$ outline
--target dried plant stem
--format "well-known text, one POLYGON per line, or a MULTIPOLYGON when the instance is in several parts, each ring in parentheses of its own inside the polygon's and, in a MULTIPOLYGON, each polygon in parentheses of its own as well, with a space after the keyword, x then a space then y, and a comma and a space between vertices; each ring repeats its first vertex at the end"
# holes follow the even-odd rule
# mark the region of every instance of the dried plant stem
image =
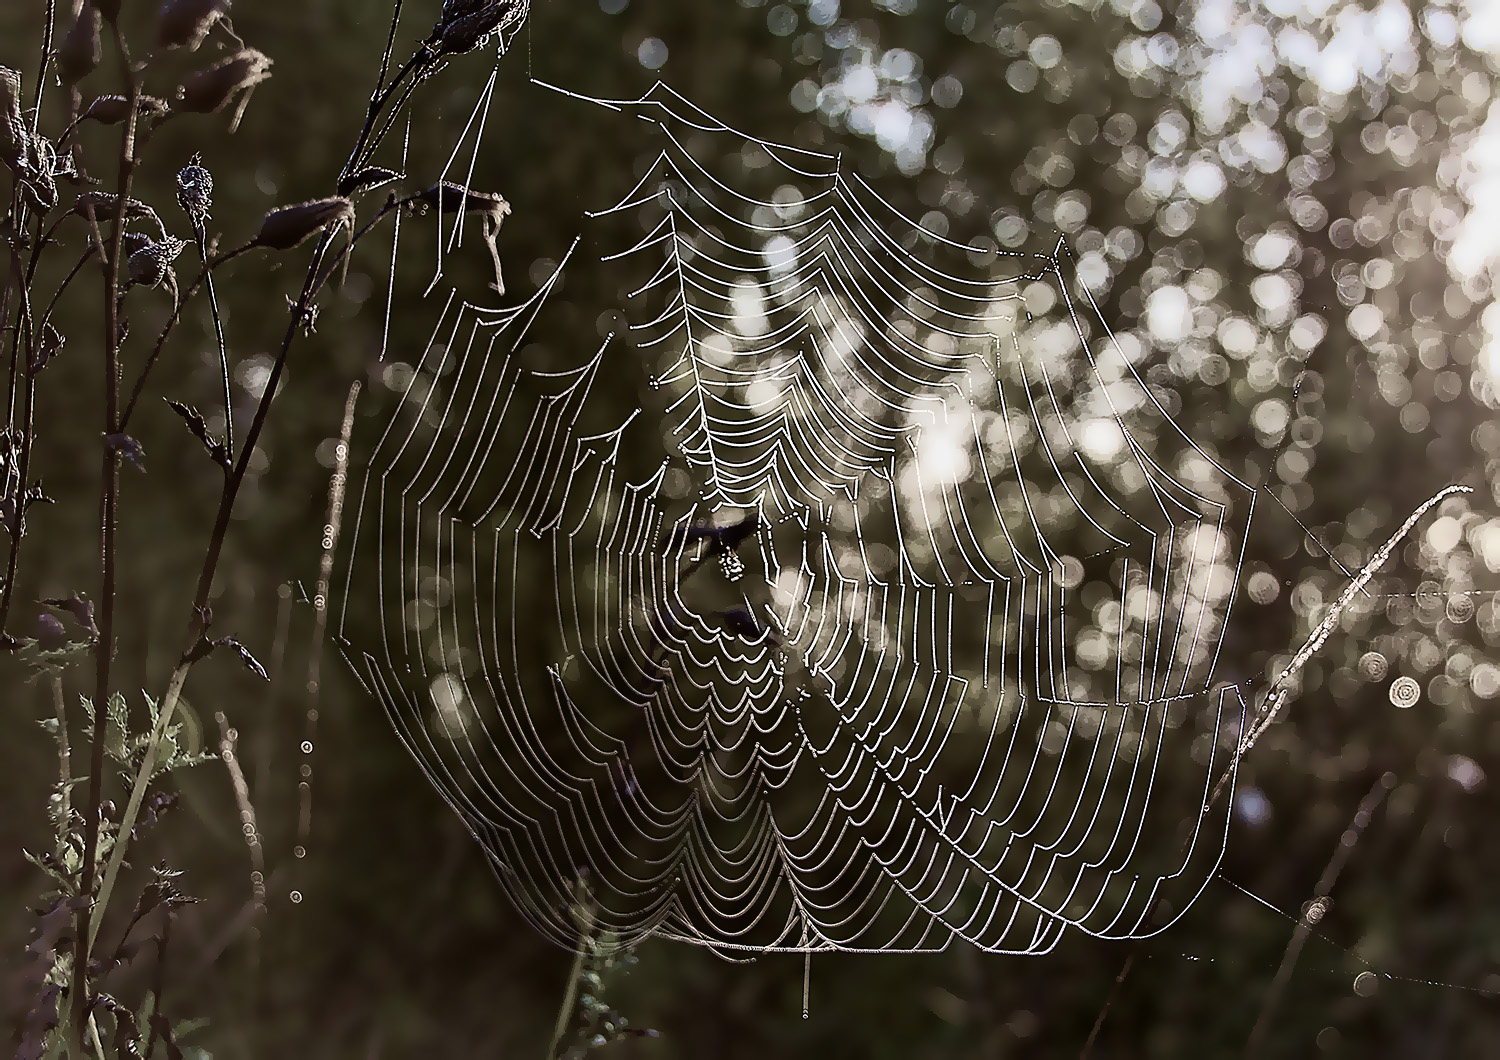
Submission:
POLYGON ((1257 1055, 1268 1031, 1273 1016, 1307 939, 1326 911, 1328 896, 1376 808, 1396 783, 1395 773, 1384 773, 1361 802, 1349 827, 1341 834, 1339 842, 1318 881, 1314 893, 1299 919, 1248 1039, 1244 1055, 1248 1058, 1257 1055))
POLYGON ((221 372, 222 395, 225 421, 225 450, 232 459, 234 448, 232 395, 225 337, 208 252, 206 228, 200 220, 195 225, 195 238, 203 266, 202 275, 206 287, 215 333, 221 372))
MULTIPOLYGON (((350 385, 342 420, 334 469, 331 477, 317 583, 314 596, 314 627, 305 689, 307 697, 303 746, 315 746, 317 728, 323 642, 326 634, 328 601, 335 552, 340 534, 347 477, 349 450, 357 401, 361 390, 358 380, 350 385)), ((312 809, 311 775, 307 774, 299 784, 299 810, 296 844, 298 852, 305 852, 310 836, 312 809)))
POLYGON ((42 44, 40 54, 33 105, 32 130, 33 137, 39 135, 41 108, 44 91, 47 80, 47 69, 51 60, 55 30, 56 14, 56 0, 47 0, 42 44))
POLYGON ((166 957, 170 939, 170 930, 174 915, 170 905, 164 905, 162 916, 163 923, 157 942, 157 958, 153 977, 150 1029, 144 1060, 151 1060, 159 1035, 159 1031, 163 1021, 159 1018, 162 1011, 162 1001, 165 989, 166 957))
POLYGON ((1122 966, 1079 1054, 1079 1060, 1086 1060, 1098 1038, 1108 1013, 1132 967, 1135 959, 1135 952, 1130 952, 1122 966))
POLYGON ((264 867, 263 853, 256 813, 250 798, 249 787, 238 759, 236 748, 238 736, 237 731, 229 726, 227 718, 223 711, 216 711, 215 716, 221 735, 219 746, 220 756, 226 767, 240 816, 242 833, 245 839, 251 863, 251 894, 257 914, 265 911, 264 867))
POLYGON ((1276 720, 1292 693, 1288 685, 1331 635, 1344 611, 1355 596, 1362 591, 1414 526, 1431 508, 1450 495, 1473 492, 1471 487, 1451 483, 1419 506, 1371 557, 1345 588, 1301 647, 1272 683, 1250 730, 1242 739, 1230 763, 1214 787, 1204 807, 1204 812, 1211 808, 1229 785, 1239 762, 1254 746, 1260 737, 1276 720))
MULTIPOLYGON (((11 363, 13 376, 19 364, 22 382, 22 396, 20 450, 17 462, 19 495, 14 516, 15 525, 8 529, 9 547, 4 582, 0 589, 0 639, 3 639, 13 595, 19 560, 25 515, 25 496, 29 483, 34 407, 34 376, 29 363, 33 332, 28 285, 21 279, 20 288, 21 319, 13 334, 11 363)), ((19 274, 19 263, 14 252, 11 256, 11 273, 19 274)))
POLYGON ((58 830, 58 839, 63 838, 67 834, 70 809, 70 747, 62 682, 61 675, 54 675, 51 682, 53 697, 53 706, 58 725, 57 732, 59 785, 58 830))
MULTIPOLYGON (((101 561, 101 591, 97 602, 99 634, 95 650, 95 695, 84 856, 81 894, 93 895, 98 846, 111 663, 114 649, 114 618, 119 457, 114 447, 104 444, 101 465, 100 533, 101 561)), ((135 129, 141 92, 118 25, 112 22, 113 38, 127 84, 127 118, 122 131, 110 248, 103 261, 104 333, 104 435, 118 431, 120 312, 121 304, 118 294, 125 216, 134 174, 135 129)), ((87 972, 91 948, 107 905, 107 895, 100 894, 98 918, 91 918, 92 909, 86 903, 79 913, 72 996, 75 1024, 82 1035, 87 997, 87 972)), ((127 843, 119 842, 112 852, 112 863, 122 856, 127 843)), ((129 827, 121 828, 121 836, 129 836, 129 827)))

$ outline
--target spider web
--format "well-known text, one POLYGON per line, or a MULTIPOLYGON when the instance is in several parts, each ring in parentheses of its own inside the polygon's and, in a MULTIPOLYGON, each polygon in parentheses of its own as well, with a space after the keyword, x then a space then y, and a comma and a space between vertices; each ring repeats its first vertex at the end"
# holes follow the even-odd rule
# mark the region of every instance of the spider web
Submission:
POLYGON ((1233 767, 1245 711, 1234 684, 1215 676, 1254 494, 1179 429, 1075 277, 1065 248, 1034 255, 983 252, 914 226, 836 157, 763 141, 728 128, 661 84, 636 101, 606 101, 564 92, 654 142, 655 163, 611 202, 588 214, 562 263, 524 303, 488 310, 449 296, 391 414, 361 423, 352 440, 350 533, 341 547, 337 627, 346 656, 431 781, 488 853, 503 889, 537 930, 565 947, 580 945, 580 902, 594 927, 631 943, 652 934, 732 951, 940 951, 957 937, 990 952, 1044 953, 1071 927, 1105 939, 1154 935, 1183 913, 1212 878, 1226 843, 1229 799, 1204 810, 1213 780, 1233 767), (593 348, 558 347, 554 337, 598 314, 593 348))

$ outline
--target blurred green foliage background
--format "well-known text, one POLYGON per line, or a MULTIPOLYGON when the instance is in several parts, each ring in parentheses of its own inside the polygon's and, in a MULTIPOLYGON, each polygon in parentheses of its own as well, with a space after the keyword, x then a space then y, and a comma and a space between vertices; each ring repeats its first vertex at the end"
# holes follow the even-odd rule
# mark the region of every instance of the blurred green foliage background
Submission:
MULTIPOLYGON (((534 0, 529 22, 502 61, 473 183, 512 202, 499 244, 511 295, 529 295, 571 243, 582 211, 613 203, 650 158, 625 155, 606 124, 547 100, 528 75, 599 96, 637 97, 658 77, 728 124, 762 138, 838 152, 905 213, 955 239, 1034 251, 1065 239, 1111 327, 1144 350, 1141 363, 1186 431, 1267 496, 1259 503, 1225 660, 1232 680, 1273 678, 1356 569, 1414 507, 1448 481, 1476 488, 1433 511, 1307 668, 1289 712, 1245 760, 1223 876, 1174 931, 1142 945, 1104 944, 1073 934, 1045 958, 991 958, 959 946, 940 956, 817 956, 811 966, 811 1015, 800 1018, 802 960, 782 955, 741 964, 661 941, 641 946, 638 965, 605 984, 609 1003, 662 1037, 611 1045, 606 1052, 644 1057, 973 1057, 1077 1055, 1110 997, 1091 1056, 1238 1055, 1301 913, 1364 795, 1386 771, 1397 783, 1352 852, 1274 1017, 1266 1055, 1483 1056, 1500 1051, 1500 905, 1491 780, 1500 768, 1500 517, 1500 320, 1488 313, 1499 228, 1500 115, 1489 121, 1500 33, 1481 5, 1091 2, 900 0, 534 0), (1398 675, 1420 682, 1421 699, 1400 710, 1388 692, 1398 675)), ((360 415, 377 419, 393 407, 381 354, 388 245, 372 239, 296 349, 232 529, 214 600, 217 628, 240 636, 274 672, 270 688, 218 656, 195 669, 187 696, 204 743, 217 743, 216 710, 236 728, 265 846, 268 910, 254 915, 246 844, 225 770, 210 763, 182 777, 185 810, 153 833, 151 853, 187 870, 183 888, 205 900, 182 915, 166 1002, 175 1015, 209 1017, 189 1042, 223 1057, 542 1056, 572 958, 542 942, 501 898, 484 858, 330 650, 323 662, 314 751, 306 756, 311 607, 334 443, 351 379, 367 383, 360 415), (311 840, 295 856, 300 784, 310 784, 311 840)), ((216 176, 214 224, 230 243, 253 232, 266 208, 331 192, 373 83, 390 11, 379 0, 266 0, 233 8, 233 30, 277 62, 232 136, 222 115, 165 125, 142 166, 137 195, 176 220, 171 176, 197 150, 216 176)), ((159 691, 176 659, 219 476, 159 398, 215 408, 218 382, 210 322, 200 298, 149 386, 139 429, 148 473, 124 469, 118 689, 159 691)), ((97 588, 98 287, 68 308, 69 347, 42 377, 37 418, 41 474, 56 504, 35 515, 11 630, 28 634, 38 598, 97 588)), ((54 753, 33 719, 50 715, 46 688, 3 663, 0 947, 19 956, 39 875, 19 853, 40 843, 54 753)), ((302 268, 242 259, 220 281, 241 417, 253 408, 302 268)), ((490 70, 490 50, 460 58, 415 95, 406 171, 422 186, 442 170, 490 70)), ((387 358, 418 359, 443 291, 421 301, 436 243, 419 221, 406 226, 387 358)), ((34 75, 42 3, 0 7, 0 61, 34 75)), ((445 277, 480 298, 489 261, 477 246, 448 260, 445 277)), ((213 55, 214 38, 198 56, 166 56, 149 76, 158 95, 213 55)), ((127 380, 168 308, 164 296, 132 321, 127 380)), ((439 4, 406 3, 397 57, 428 33, 439 4)), ((153 4, 125 2, 133 39, 148 40, 153 4)), ((87 129, 92 158, 110 158, 111 130, 87 129)), ((116 991, 144 990, 145 962, 116 991)))

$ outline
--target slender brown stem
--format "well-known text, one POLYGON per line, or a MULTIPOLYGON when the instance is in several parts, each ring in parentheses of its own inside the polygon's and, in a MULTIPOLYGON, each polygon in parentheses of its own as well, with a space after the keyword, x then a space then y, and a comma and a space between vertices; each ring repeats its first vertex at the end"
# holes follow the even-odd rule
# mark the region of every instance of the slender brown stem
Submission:
POLYGON ((161 1025, 162 1001, 165 989, 166 965, 166 957, 170 939, 170 931, 174 915, 170 904, 165 904, 162 927, 157 946, 157 959, 153 977, 150 1028, 144 1060, 151 1060, 159 1036, 158 1032, 161 1025))
POLYGON ((208 255, 206 230, 200 219, 195 225, 195 236, 203 268, 203 278, 206 286, 215 332, 217 350, 220 364, 225 424, 225 449, 232 459, 234 448, 232 392, 227 357, 227 351, 221 316, 208 255))
POLYGON ((42 101, 47 78, 47 69, 51 60, 56 18, 56 0, 47 0, 46 16, 33 105, 32 136, 38 136, 42 101))
POLYGON ((1115 979, 1108 995, 1079 1054, 1079 1060, 1086 1060, 1100 1033, 1108 1013, 1133 965, 1135 955, 1132 951, 1127 957, 1115 979))
POLYGON ((61 676, 55 674, 52 680, 53 704, 58 726, 57 735, 59 766, 59 785, 58 830, 57 838, 60 845, 67 833, 70 808, 70 748, 63 688, 61 676))
MULTIPOLYGON (((92 897, 96 880, 98 847, 111 664, 114 647, 114 619, 119 462, 117 449, 105 444, 101 461, 100 539, 101 554, 101 591, 97 602, 99 635, 96 646, 94 712, 81 894, 92 897)), ((134 175, 135 130, 141 92, 119 26, 112 22, 113 38, 127 84, 127 118, 122 132, 110 249, 103 259, 104 335, 104 435, 118 432, 120 300, 117 294, 124 232, 124 217, 134 175)), ((99 924, 91 922, 91 907, 85 903, 79 914, 72 997, 75 1028, 83 1035, 88 990, 87 977, 90 949, 99 924)))
MULTIPOLYGON (((19 364, 22 383, 22 407, 19 419, 20 433, 20 450, 17 461, 18 491, 12 526, 8 528, 9 548, 3 585, 0 589, 0 641, 3 639, 13 597, 26 513, 26 499, 29 483, 34 404, 34 378, 30 366, 34 331, 27 285, 23 280, 20 284, 21 318, 12 337, 12 366, 19 364)), ((19 274, 19 263, 12 252, 11 271, 19 274)))
POLYGON ((1314 895, 1302 912, 1271 984, 1268 988, 1260 1011, 1246 1044, 1245 1057, 1253 1057, 1259 1053, 1277 1007, 1305 943, 1326 912, 1331 891, 1376 808, 1395 785, 1395 773, 1384 773, 1361 802, 1349 827, 1340 835, 1340 840, 1315 887, 1314 895))

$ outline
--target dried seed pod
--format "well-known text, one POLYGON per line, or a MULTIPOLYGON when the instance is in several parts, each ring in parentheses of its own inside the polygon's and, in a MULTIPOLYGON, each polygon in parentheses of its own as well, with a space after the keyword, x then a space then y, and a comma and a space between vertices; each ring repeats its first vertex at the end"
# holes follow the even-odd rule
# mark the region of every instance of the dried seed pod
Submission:
POLYGON ((161 47, 167 49, 181 47, 194 51, 198 48, 213 26, 229 9, 230 0, 165 0, 159 11, 158 42, 161 47))
POLYGON ((159 243, 148 242, 127 259, 127 276, 126 289, 135 286, 160 286, 164 282, 174 301, 177 296, 177 274, 172 273, 172 264, 188 242, 169 235, 159 243))
POLYGON ((187 165, 176 174, 177 198, 180 206, 188 216, 195 229, 202 228, 208 218, 212 201, 213 181, 212 175, 201 163, 201 155, 195 153, 187 165))
MULTIPOLYGON (((129 98, 121 95, 110 94, 96 97, 89 105, 78 120, 93 120, 109 126, 119 124, 128 119, 130 112, 130 103, 129 98)), ((168 111, 168 105, 161 99, 147 95, 140 95, 137 102, 138 116, 156 117, 168 111)))
POLYGON ((272 60, 259 50, 246 48, 188 76, 180 88, 181 109, 197 113, 212 113, 221 109, 233 98, 269 78, 272 60))
POLYGON ((315 233, 344 224, 352 224, 356 215, 352 203, 345 197, 337 196, 277 208, 266 215, 253 244, 271 249, 284 250, 293 248, 315 233))
POLYGON ((66 84, 76 84, 96 69, 102 59, 101 32, 101 16, 99 10, 91 5, 85 5, 59 46, 56 56, 57 69, 66 84))
MULTIPOLYGON (((91 209, 96 222, 102 224, 114 216, 117 199, 115 193, 99 190, 89 190, 79 194, 68 212, 87 220, 91 209)), ((165 230, 154 210, 148 205, 134 198, 127 198, 123 214, 124 218, 149 218, 160 228, 164 237, 165 230)))
POLYGON ((426 44, 439 56, 460 54, 473 50, 487 41, 491 35, 519 25, 525 18, 529 7, 529 0, 444 0, 440 18, 426 44))

